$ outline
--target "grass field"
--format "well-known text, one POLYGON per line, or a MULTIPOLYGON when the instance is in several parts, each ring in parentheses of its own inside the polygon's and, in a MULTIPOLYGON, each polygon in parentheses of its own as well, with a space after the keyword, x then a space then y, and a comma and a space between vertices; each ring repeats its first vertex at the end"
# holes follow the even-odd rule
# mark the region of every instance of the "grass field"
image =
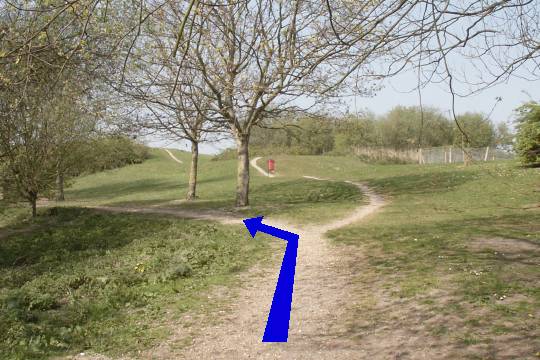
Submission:
POLYGON ((184 311, 199 308, 209 300, 204 297, 204 290, 211 284, 227 285, 233 281, 232 275, 257 262, 267 253, 267 242, 251 240, 241 228, 187 220, 160 218, 148 215, 107 214, 75 208, 61 208, 55 216, 42 215, 33 225, 34 231, 14 235, 0 240, 0 269, 0 350, 1 358, 42 358, 48 355, 92 349, 93 351, 117 355, 127 351, 134 352, 152 344, 166 336, 171 331, 162 326, 164 321, 174 321, 184 311))
POLYGON ((520 168, 514 162, 482 163, 467 167, 459 165, 393 165, 375 166, 344 158, 310 157, 276 157, 285 174, 292 170, 337 179, 348 179, 366 182, 390 201, 381 214, 361 224, 334 231, 331 235, 336 242, 355 245, 369 258, 370 269, 357 268, 358 282, 364 286, 371 283, 385 288, 400 304, 401 310, 369 311, 376 295, 367 298, 355 310, 359 316, 350 323, 351 334, 358 334, 386 323, 396 327, 415 328, 427 326, 433 335, 441 339, 450 338, 455 347, 473 347, 487 349, 494 343, 505 343, 517 338, 530 345, 530 357, 539 355, 538 330, 540 315, 540 169, 520 168), (439 321, 423 323, 426 319, 435 318, 438 313, 445 316, 439 321), (415 317, 410 314, 423 313, 415 317))
MULTIPOLYGON (((234 213, 235 161, 212 161, 208 155, 201 159, 200 199, 190 203, 181 201, 186 191, 186 166, 175 163, 163 150, 153 150, 151 158, 144 163, 78 178, 66 192, 67 201, 63 203, 49 202, 36 221, 29 219, 26 207, 1 208, 0 222, 0 358, 39 358, 91 349, 95 352, 117 355, 146 348, 167 337, 171 330, 162 324, 177 318, 187 310, 197 310, 215 307, 205 296, 205 289, 212 284, 228 285, 235 281, 234 274, 269 257, 268 241, 253 241, 242 226, 225 226, 210 222, 192 221, 149 214, 145 215, 102 213, 81 207, 98 205, 117 206, 164 206, 168 208, 217 209, 234 213)), ((363 198, 357 189, 349 184, 318 182, 290 177, 273 181, 253 173, 252 200, 254 206, 236 215, 276 215, 304 222, 325 220, 345 213, 363 198), (325 212, 329 208, 335 210, 331 217, 325 212)), ((175 155, 187 163, 189 155, 175 150, 175 155)))
MULTIPOLYGON (((365 182, 386 197, 388 203, 380 213, 359 224, 333 231, 331 235, 336 245, 345 244, 367 258, 369 265, 355 269, 360 301, 351 311, 350 336, 359 338, 383 325, 412 329, 421 328, 457 349, 481 349, 485 355, 492 343, 520 339, 529 343, 531 357, 540 350, 535 343, 540 316, 540 170, 518 168, 514 162, 477 164, 465 168, 459 165, 368 165, 352 158, 340 157, 276 156, 278 177, 271 179, 252 172, 252 207, 241 211, 241 215, 264 214, 302 223, 326 221, 343 215, 363 200, 354 186, 343 183, 301 179, 304 175, 365 182), (373 305, 382 293, 401 305, 390 309, 381 309, 373 305)), ((0 358, 38 358, 88 349, 114 355, 146 348, 168 335, 164 319, 178 318, 185 311, 215 306, 203 295, 210 284, 233 284, 236 273, 267 258, 270 251, 265 241, 252 241, 241 226, 230 226, 151 215, 107 214, 80 208, 87 205, 130 206, 161 206, 173 208, 212 209, 234 212, 235 161, 212 161, 209 156, 201 158, 199 199, 191 204, 181 201, 187 191, 185 165, 176 164, 163 150, 153 150, 151 159, 142 164, 79 178, 66 193, 67 201, 57 213, 41 208, 39 220, 29 221, 25 209, 4 209, 0 214, 0 358)), ((188 164, 188 154, 178 151, 174 154, 188 164)))
POLYGON ((202 156, 200 162, 200 175, 198 185, 198 200, 193 202, 183 202, 187 188, 187 171, 190 157, 189 153, 173 150, 174 155, 187 165, 179 164, 171 160, 163 150, 153 150, 150 159, 143 164, 91 175, 77 180, 74 187, 66 192, 67 201, 65 205, 151 206, 158 205, 169 208, 198 209, 217 209, 246 216, 253 216, 262 214, 306 222, 318 222, 341 216, 351 209, 360 201, 362 196, 353 185, 339 182, 319 182, 301 178, 297 172, 290 175, 271 179, 260 175, 251 168, 251 208, 240 210, 234 209, 236 176, 236 160, 212 161, 210 156, 202 156), (330 209, 332 216, 327 217, 330 209))

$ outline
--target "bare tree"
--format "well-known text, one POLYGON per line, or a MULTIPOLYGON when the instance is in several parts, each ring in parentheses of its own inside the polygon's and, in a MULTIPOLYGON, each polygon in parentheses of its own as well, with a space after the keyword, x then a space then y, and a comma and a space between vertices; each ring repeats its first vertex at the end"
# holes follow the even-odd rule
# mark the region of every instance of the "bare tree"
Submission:
POLYGON ((329 24, 318 2, 309 1, 278 2, 267 0, 251 1, 229 1, 200 4, 189 25, 190 32, 180 57, 187 59, 179 65, 179 72, 193 69, 200 74, 208 90, 204 92, 210 108, 228 127, 236 142, 238 159, 236 201, 237 206, 249 205, 249 141, 252 128, 262 123, 264 119, 283 112, 310 106, 314 102, 302 106, 302 98, 316 97, 333 76, 332 71, 344 64, 339 57, 344 45, 333 42, 328 38, 329 24))
POLYGON ((455 98, 458 94, 456 84, 477 85, 475 91, 503 80, 532 64, 532 74, 538 74, 537 61, 540 49, 535 36, 538 32, 538 10, 535 1, 482 1, 473 3, 466 1, 357 1, 301 1, 283 2, 259 0, 255 1, 219 1, 208 3, 195 3, 188 22, 178 27, 182 30, 179 59, 192 58, 188 63, 200 72, 211 91, 207 94, 212 107, 227 123, 237 143, 238 155, 237 206, 247 206, 249 189, 248 146, 251 128, 275 112, 299 105, 302 101, 324 94, 328 96, 346 93, 363 93, 374 82, 409 69, 420 69, 418 87, 433 81, 447 82, 452 98, 453 118, 467 143, 467 136, 455 115, 455 98), (465 76, 460 79, 450 64, 457 57, 470 61, 475 58, 479 77, 475 80, 465 76))
MULTIPOLYGON (((72 91, 75 87, 68 86, 81 68, 83 53, 78 49, 79 38, 69 31, 64 29, 61 33, 56 32, 60 27, 60 22, 52 24, 50 19, 15 8, 10 8, 0 19, 2 34, 0 41, 0 57, 11 61, 0 62, 1 69, 0 86, 0 158, 4 161, 11 180, 15 183, 18 191, 32 206, 32 214, 36 216, 36 203, 39 195, 51 191, 57 178, 59 166, 57 162, 62 145, 68 142, 64 135, 74 130, 64 131, 70 122, 76 123, 79 119, 57 110, 65 103, 73 105, 80 93, 72 91), (45 31, 35 38, 32 34, 45 27, 52 32, 50 38, 45 31), (72 51, 71 61, 66 62, 66 55, 72 51)), ((69 28, 69 23, 64 28, 69 28)))
POLYGON ((223 131, 219 115, 209 107, 209 99, 205 96, 210 90, 199 72, 195 71, 186 58, 177 59, 171 55, 177 43, 177 25, 186 19, 178 10, 184 1, 170 1, 160 9, 147 21, 145 28, 141 31, 139 43, 133 47, 129 66, 120 75, 123 79, 120 85, 112 84, 119 93, 123 95, 133 110, 132 117, 135 123, 135 128, 145 133, 168 138, 175 141, 184 140, 191 144, 191 162, 186 200, 196 199, 196 193, 198 170, 199 144, 205 141, 216 140, 223 131), (182 65, 182 72, 176 71, 182 65))
MULTIPOLYGON (((220 119, 227 125, 237 143, 238 153, 237 206, 249 204, 249 139, 252 128, 276 113, 300 107, 307 108, 322 98, 348 92, 363 92, 374 81, 411 69, 417 70, 419 87, 435 82, 446 83, 451 97, 453 119, 463 135, 463 147, 469 141, 456 116, 456 97, 468 95, 514 76, 538 77, 540 52, 539 6, 536 0, 484 0, 472 2, 464 0, 373 1, 325 0, 297 0, 288 2, 267 0, 220 0, 203 2, 196 0, 132 0, 117 3, 112 32, 102 36, 105 45, 96 47, 96 53, 109 54, 116 49, 125 48, 120 74, 124 74, 137 48, 136 44, 146 31, 149 19, 159 16, 159 12, 166 8, 174 17, 170 53, 176 61, 171 95, 186 94, 181 84, 187 74, 196 74, 206 85, 202 89, 210 118, 220 119), (122 9, 129 15, 122 19, 122 9)), ((87 40, 88 30, 101 19, 111 18, 108 0, 74 0, 53 5, 28 5, 22 2, 0 2, 0 9, 14 9, 15 13, 39 14, 40 21, 27 32, 0 31, 0 40, 16 41, 18 45, 0 52, 0 63, 8 63, 25 56, 36 56, 44 47, 37 40, 62 37, 72 39, 73 46, 63 53, 67 64, 87 40), (58 24, 72 19, 74 30, 65 32, 58 24)))
POLYGON ((468 1, 447 0, 443 1, 402 1, 398 2, 384 1, 366 3, 359 8, 345 1, 326 1, 327 7, 335 37, 340 41, 350 45, 349 53, 357 57, 336 84, 350 77, 367 62, 371 61, 371 53, 385 48, 387 55, 379 61, 373 76, 382 78, 395 75, 407 70, 414 70, 418 76, 417 88, 421 103, 421 89, 428 84, 438 83, 446 85, 450 96, 451 115, 463 138, 461 145, 464 151, 469 141, 468 136, 456 114, 456 98, 468 96, 515 76, 533 80, 539 78, 540 42, 540 8, 535 0, 468 1))

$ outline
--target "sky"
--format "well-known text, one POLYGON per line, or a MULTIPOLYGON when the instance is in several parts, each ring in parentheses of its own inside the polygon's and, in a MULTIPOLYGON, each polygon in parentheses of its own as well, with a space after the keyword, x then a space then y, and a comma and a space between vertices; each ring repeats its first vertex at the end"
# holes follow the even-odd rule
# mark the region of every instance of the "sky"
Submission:
MULTIPOLYGON (((480 112, 488 115, 496 103, 496 98, 501 97, 502 101, 498 102, 490 118, 496 124, 504 122, 511 126, 514 119, 513 113, 516 108, 525 102, 533 100, 539 100, 540 81, 529 81, 516 77, 509 79, 507 83, 502 83, 474 95, 463 98, 456 98, 456 113, 473 112, 480 112)), ((372 97, 356 97, 347 99, 350 113, 354 113, 368 110, 378 115, 382 115, 398 105, 409 106, 419 106, 418 92, 414 90, 416 83, 416 77, 413 73, 407 72, 386 80, 383 84, 383 88, 372 97)), ((422 90, 422 103, 424 107, 432 106, 445 111, 451 111, 451 96, 444 84, 430 84, 422 90)), ((189 145, 185 142, 177 142, 165 141, 155 138, 148 138, 147 141, 150 146, 159 147, 169 147, 189 151, 189 145)), ((216 154, 226 148, 235 146, 233 141, 224 141, 214 144, 201 144, 200 153, 211 154, 216 154)))
MULTIPOLYGON (((533 100, 539 100, 538 90, 540 89, 540 81, 529 81, 515 77, 506 82, 484 90, 477 94, 462 98, 456 97, 456 113, 473 112, 480 112, 488 115, 496 103, 496 106, 490 118, 494 123, 507 122, 509 126, 514 119, 513 114, 515 109, 525 102, 533 100), (496 102, 496 97, 501 97, 502 101, 496 102)), ((361 98, 357 97, 349 101, 351 112, 367 109, 377 114, 383 114, 398 105, 419 106, 419 96, 415 86, 417 81, 413 73, 405 73, 387 80, 384 84, 384 88, 371 98, 361 98)), ((431 84, 421 90, 423 107, 432 106, 447 112, 451 110, 451 97, 446 84, 431 84)))

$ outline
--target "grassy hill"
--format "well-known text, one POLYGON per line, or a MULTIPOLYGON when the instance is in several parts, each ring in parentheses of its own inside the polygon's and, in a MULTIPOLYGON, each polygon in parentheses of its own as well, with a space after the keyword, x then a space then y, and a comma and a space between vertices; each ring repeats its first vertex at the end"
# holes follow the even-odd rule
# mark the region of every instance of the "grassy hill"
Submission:
POLYGON ((184 162, 184 164, 175 163, 164 150, 154 149, 151 153, 151 158, 142 164, 91 175, 76 180, 73 187, 66 192, 67 206, 90 205, 129 206, 153 206, 158 205, 168 208, 197 209, 216 209, 248 216, 263 214, 299 220, 306 222, 328 220, 328 210, 332 208, 332 217, 339 217, 355 206, 361 198, 356 188, 349 184, 339 182, 331 183, 303 179, 301 173, 297 172, 271 179, 261 175, 251 168, 251 208, 240 210, 234 209, 234 203, 236 180, 236 160, 212 161, 211 156, 201 155, 199 169, 198 200, 194 202, 187 202, 183 200, 187 191, 187 184, 190 154, 182 151, 172 150, 176 157, 184 162))
POLYGON ((278 178, 266 178, 252 171, 251 208, 238 211, 233 208, 236 164, 233 160, 214 161, 203 155, 200 166, 199 200, 188 204, 182 200, 187 190, 187 166, 190 154, 174 151, 184 164, 175 163, 165 151, 156 149, 145 163, 79 178, 66 193, 68 201, 57 211, 42 209, 37 221, 31 222, 18 210, 3 210, 0 219, 0 358, 38 358, 87 350, 115 355, 147 348, 165 338, 171 330, 169 323, 186 311, 209 311, 219 305, 210 302, 204 294, 211 284, 234 285, 237 273, 257 263, 265 264, 270 256, 269 241, 251 239, 243 227, 153 215, 107 213, 81 208, 88 205, 133 206, 199 209, 217 209, 242 215, 261 214, 285 218, 300 223, 319 222, 343 215, 364 199, 353 186, 345 183, 302 179, 303 175, 366 182, 389 201, 382 212, 361 223, 333 231, 331 235, 336 246, 351 245, 351 255, 367 257, 370 266, 353 268, 359 302, 350 308, 349 336, 360 338, 367 331, 376 331, 382 326, 416 329, 419 334, 427 333, 457 348, 488 348, 496 341, 525 341, 534 350, 531 336, 536 335, 540 316, 539 264, 540 260, 540 169, 524 169, 511 162, 477 164, 466 168, 459 165, 367 165, 356 159, 343 157, 276 156, 278 178), (381 308, 374 304, 381 295, 388 296, 394 307, 381 308))
MULTIPOLYGON (((372 330, 388 324, 398 329, 409 328, 412 332, 429 333, 445 343, 478 350, 486 356, 494 344, 507 344, 508 350, 523 347, 519 354, 527 353, 532 357, 540 348, 531 340, 539 336, 540 300, 540 169, 520 168, 513 162, 478 163, 467 167, 460 165, 368 165, 346 158, 312 157, 285 157, 276 158, 282 172, 287 176, 298 172, 332 178, 367 182, 371 187, 387 197, 389 203, 380 214, 363 223, 334 231, 330 234, 336 242, 355 246, 368 257, 370 268, 358 267, 356 281, 363 290, 359 295, 362 300, 349 311, 356 314, 349 325, 351 334, 359 336, 368 329, 372 330), (371 288, 385 288, 394 300, 394 307, 380 309, 373 306, 380 294, 368 291, 371 288), (425 319, 439 319, 430 323, 425 319)), ((475 357, 464 350, 458 357, 475 357)))
MULTIPOLYGON (((0 243, 0 357, 22 359, 39 358, 88 350, 115 355, 147 348, 169 335, 172 329, 164 324, 177 318, 186 311, 209 311, 217 305, 209 302, 204 291, 212 284, 228 286, 236 281, 234 275, 254 264, 269 262, 269 241, 252 239, 241 225, 226 226, 206 221, 185 220, 156 214, 131 214, 107 213, 83 208, 87 206, 103 205, 120 207, 159 206, 168 208, 215 209, 233 212, 236 162, 232 161, 213 161, 207 156, 202 156, 200 169, 199 201, 189 203, 182 201, 186 191, 188 154, 179 150, 173 153, 186 164, 177 164, 164 150, 154 149, 146 162, 75 179, 73 186, 66 191, 66 203, 49 202, 36 221, 28 220, 25 208, 3 209, 1 214, 0 243), (52 212, 49 207, 60 206, 52 212)), ((252 207, 237 215, 271 214, 304 221, 316 221, 325 217, 327 208, 335 208, 334 217, 344 213, 361 200, 361 194, 350 184, 318 182, 292 177, 269 179, 253 172, 252 207)))

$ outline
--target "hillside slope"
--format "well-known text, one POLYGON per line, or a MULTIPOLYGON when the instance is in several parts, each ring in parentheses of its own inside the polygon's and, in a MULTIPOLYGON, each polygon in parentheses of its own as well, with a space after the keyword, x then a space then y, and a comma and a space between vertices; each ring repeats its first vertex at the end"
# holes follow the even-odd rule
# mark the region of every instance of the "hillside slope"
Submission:
POLYGON ((56 213, 43 208, 38 221, 30 225, 22 218, 5 213, 0 244, 0 310, 2 358, 40 358, 83 351, 132 358, 148 355, 157 358, 208 356, 215 358, 261 353, 278 358, 347 358, 354 356, 369 358, 534 358, 539 350, 540 288, 540 169, 522 169, 512 162, 482 163, 466 167, 458 165, 367 165, 354 158, 315 156, 275 156, 279 177, 269 178, 252 171, 251 208, 234 210, 235 160, 214 161, 205 156, 201 158, 199 200, 185 203, 189 153, 173 151, 183 164, 173 161, 166 152, 157 148, 145 163, 76 179, 67 194, 68 202, 56 213), (241 225, 225 226, 212 221, 182 220, 159 214, 101 213, 80 206, 112 206, 120 210, 138 207, 188 211, 218 211, 238 217, 263 214, 284 228, 295 229, 309 239, 299 256, 298 286, 292 315, 290 344, 277 348, 260 348, 257 320, 265 316, 279 267, 282 244, 265 237, 252 240, 241 225), (387 204, 376 216, 330 231, 331 245, 322 236, 332 222, 368 200, 346 181, 363 182, 385 197, 387 204), (249 339, 230 342, 225 353, 216 331, 241 340, 249 322, 249 339), (332 181, 304 180, 304 175, 322 177, 332 181), (199 353, 212 347, 216 353, 199 353))

